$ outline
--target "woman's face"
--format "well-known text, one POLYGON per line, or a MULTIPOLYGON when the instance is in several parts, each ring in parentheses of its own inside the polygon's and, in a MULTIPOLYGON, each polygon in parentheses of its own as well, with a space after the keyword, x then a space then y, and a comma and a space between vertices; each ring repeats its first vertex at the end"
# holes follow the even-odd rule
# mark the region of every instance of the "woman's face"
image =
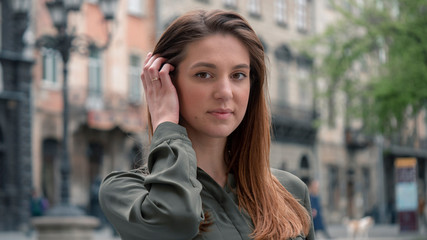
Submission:
POLYGON ((250 90, 250 59, 248 50, 238 39, 231 35, 227 34, 214 34, 187 45, 184 59, 178 66, 178 74, 175 84, 179 96, 181 121, 180 124, 186 127, 189 136, 193 139, 209 137, 212 138, 225 138, 231 134, 238 126, 241 122, 246 112, 250 90))

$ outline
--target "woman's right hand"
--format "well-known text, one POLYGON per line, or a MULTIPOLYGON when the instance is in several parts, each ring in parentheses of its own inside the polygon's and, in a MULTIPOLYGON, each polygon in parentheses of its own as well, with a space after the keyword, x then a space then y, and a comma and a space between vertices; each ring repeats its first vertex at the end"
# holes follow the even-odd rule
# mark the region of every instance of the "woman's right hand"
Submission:
POLYGON ((176 89, 172 83, 169 73, 174 71, 175 67, 168 63, 164 63, 168 60, 155 54, 154 57, 150 51, 144 63, 143 71, 141 75, 141 78, 145 92, 146 100, 150 114, 154 132, 159 124, 169 121, 178 124, 179 118, 179 103, 176 89))

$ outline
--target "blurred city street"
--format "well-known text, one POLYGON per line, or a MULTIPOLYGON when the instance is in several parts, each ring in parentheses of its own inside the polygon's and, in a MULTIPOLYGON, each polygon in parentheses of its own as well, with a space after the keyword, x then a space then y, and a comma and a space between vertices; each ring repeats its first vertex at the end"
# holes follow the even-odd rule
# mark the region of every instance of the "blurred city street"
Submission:
MULTIPOLYGON (((417 232, 399 233, 398 225, 375 225, 368 233, 368 238, 357 238, 355 239, 384 240, 427 240, 427 230, 423 229, 417 232)), ((25 234, 17 232, 0 232, 0 240, 36 240, 37 238, 36 233, 33 232, 29 237, 25 234)), ((354 240, 350 237, 347 234, 345 226, 341 225, 329 225, 329 231, 334 240, 354 240)), ((120 240, 120 237, 114 237, 111 230, 107 228, 103 228, 103 229, 96 231, 93 240, 120 240)), ((319 233, 316 238, 318 240, 324 240, 328 239, 319 233)))
MULTIPOLYGON (((101 226, 109 226, 99 204, 98 196, 102 180, 111 172, 137 169, 147 164, 150 153, 150 139, 146 100, 141 80, 144 59, 154 49, 163 31, 179 16, 196 9, 235 11, 248 21, 257 34, 267 61, 269 116, 271 126, 270 167, 292 173, 309 186, 314 227, 321 230, 325 224, 332 239, 427 240, 427 46, 427 0, 400 1, 396 0, 244 0, 0 0, 0 240, 37 240, 37 229, 29 231, 33 217, 54 215, 64 219, 75 210, 81 210, 85 216, 100 221, 101 226), (375 224, 364 238, 353 238, 348 234, 345 220, 359 220, 369 216, 375 224), (398 229, 416 229, 419 224, 421 230, 403 233, 398 229)), ((93 240, 120 240, 109 227, 94 230, 93 240)), ((77 219, 74 224, 62 224, 70 229, 91 234, 89 225, 77 219)), ((46 223, 50 230, 58 230, 57 221, 46 223)), ((315 239, 328 239, 320 232, 315 239)))

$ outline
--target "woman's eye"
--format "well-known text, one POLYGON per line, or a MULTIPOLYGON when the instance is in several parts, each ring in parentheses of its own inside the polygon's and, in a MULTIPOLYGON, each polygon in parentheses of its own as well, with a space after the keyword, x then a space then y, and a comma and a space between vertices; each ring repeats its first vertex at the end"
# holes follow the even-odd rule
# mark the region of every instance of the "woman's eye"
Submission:
POLYGON ((233 79, 242 80, 246 78, 247 76, 246 74, 242 73, 234 73, 232 76, 233 79))
POLYGON ((209 78, 212 78, 212 75, 206 72, 201 72, 199 73, 198 73, 194 76, 205 79, 209 78))

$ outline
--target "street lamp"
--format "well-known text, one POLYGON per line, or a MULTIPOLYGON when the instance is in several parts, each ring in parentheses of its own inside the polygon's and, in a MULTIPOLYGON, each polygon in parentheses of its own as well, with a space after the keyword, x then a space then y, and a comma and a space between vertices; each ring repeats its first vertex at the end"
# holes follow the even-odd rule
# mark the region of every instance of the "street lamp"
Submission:
POLYGON ((13 12, 13 16, 15 23, 14 22, 14 27, 13 34, 16 36, 13 38, 17 40, 14 44, 14 51, 22 51, 22 50, 25 46, 25 44, 23 40, 23 35, 26 30, 28 26, 28 15, 30 11, 31 7, 31 1, 29 0, 9 0, 9 3, 13 12))
MULTIPOLYGON (((85 35, 76 35, 74 31, 70 32, 67 31, 68 21, 68 13, 72 11, 79 11, 82 4, 82 0, 55 0, 45 3, 48 9, 53 23, 58 32, 56 35, 45 35, 38 39, 36 45, 39 47, 44 47, 56 50, 60 53, 63 63, 63 136, 61 164, 60 170, 61 174, 61 202, 48 211, 47 215, 54 216, 79 216, 84 215, 83 211, 70 204, 69 195, 70 181, 69 183, 70 171, 71 173, 68 146, 68 119, 69 114, 68 91, 68 63, 71 52, 75 51, 83 54, 87 54, 89 49, 93 47, 100 49, 106 49, 109 44, 111 35, 108 31, 108 38, 107 42, 104 46, 98 47, 92 39, 85 35)), ((114 19, 115 4, 117 3, 117 0, 98 0, 106 21, 110 21, 114 19)))
POLYGON ((107 20, 113 20, 114 18, 115 8, 116 10, 117 4, 117 0, 104 0, 100 2, 100 6, 102 11, 104 14, 104 18, 107 20))
POLYGON ((31 2, 28 0, 11 0, 12 8, 15 14, 28 14, 30 8, 31 2))

